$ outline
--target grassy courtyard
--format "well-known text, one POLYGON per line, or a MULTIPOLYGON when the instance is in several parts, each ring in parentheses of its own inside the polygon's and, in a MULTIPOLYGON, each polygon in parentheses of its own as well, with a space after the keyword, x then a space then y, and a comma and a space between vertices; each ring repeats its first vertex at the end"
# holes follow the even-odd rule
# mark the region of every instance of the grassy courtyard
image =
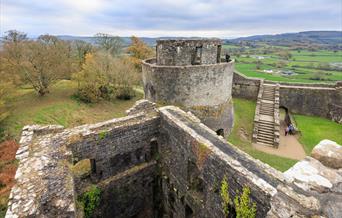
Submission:
POLYGON ((308 154, 310 154, 314 146, 318 144, 322 139, 328 139, 336 142, 342 146, 342 125, 324 118, 310 116, 298 115, 293 115, 296 122, 297 126, 301 132, 301 136, 299 140, 304 146, 305 152, 308 154))
MULTIPOLYGON (((252 135, 254 114, 256 105, 254 101, 236 98, 234 98, 234 127, 232 132, 228 139, 228 141, 249 154, 255 158, 260 160, 281 171, 285 171, 298 161, 291 159, 265 153, 258 150, 252 147, 252 135)), ((307 155, 309 156, 314 146, 324 139, 329 139, 334 141, 341 145, 342 145, 342 125, 324 118, 301 115, 294 115, 297 127, 298 127, 301 133, 299 140, 301 144, 302 144, 307 155)))

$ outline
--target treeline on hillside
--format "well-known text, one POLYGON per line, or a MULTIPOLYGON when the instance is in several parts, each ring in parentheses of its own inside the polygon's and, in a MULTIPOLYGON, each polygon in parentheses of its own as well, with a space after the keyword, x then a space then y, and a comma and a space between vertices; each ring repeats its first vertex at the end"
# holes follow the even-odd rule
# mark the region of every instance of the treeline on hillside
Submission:
POLYGON ((13 30, 7 32, 3 40, 0 52, 0 123, 8 114, 6 104, 6 100, 11 92, 10 90, 22 86, 31 86, 40 97, 49 94, 51 85, 55 84, 59 80, 71 79, 77 81, 78 87, 76 95, 81 100, 85 102, 97 102, 103 99, 110 100, 114 98, 129 99, 134 96, 133 86, 140 82, 141 60, 149 57, 153 55, 153 50, 136 37, 132 36, 132 44, 125 50, 123 50, 123 43, 120 37, 113 36, 108 34, 100 33, 95 35, 96 41, 95 45, 80 40, 72 41, 64 41, 52 35, 41 35, 35 40, 29 39, 25 33, 13 30))

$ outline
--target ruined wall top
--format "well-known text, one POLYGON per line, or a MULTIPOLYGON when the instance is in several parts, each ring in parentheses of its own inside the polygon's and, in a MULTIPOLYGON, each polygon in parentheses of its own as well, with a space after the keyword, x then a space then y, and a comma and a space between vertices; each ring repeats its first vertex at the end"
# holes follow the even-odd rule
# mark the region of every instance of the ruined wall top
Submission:
POLYGON ((189 65, 212 64, 220 63, 221 49, 221 45, 222 43, 220 39, 174 39, 172 40, 157 40, 156 52, 157 58, 157 65, 180 66, 189 65))
MULTIPOLYGON (((224 175, 228 176, 230 196, 236 196, 236 191, 247 185, 251 190, 251 200, 257 204, 257 217, 279 218, 292 217, 341 217, 342 213, 342 164, 342 147, 336 143, 328 140, 321 141, 312 151, 312 155, 297 163, 284 174, 257 160, 230 144, 202 123, 197 117, 174 106, 168 106, 156 109, 154 104, 141 99, 128 112, 128 116, 94 124, 65 129, 60 126, 29 126, 24 128, 16 158, 20 161, 15 177, 16 183, 11 191, 6 218, 20 217, 79 217, 79 210, 76 206, 77 190, 83 184, 77 179, 74 162, 90 158, 91 177, 95 175, 99 179, 97 185, 103 187, 111 182, 116 181, 129 175, 135 181, 152 176, 153 169, 143 171, 138 178, 133 174, 157 163, 162 170, 163 187, 166 187, 162 197, 164 202, 173 202, 171 209, 176 213, 174 217, 186 217, 186 209, 188 205, 195 217, 223 217, 219 187, 224 175)), ((130 205, 129 210, 140 208, 130 205)))

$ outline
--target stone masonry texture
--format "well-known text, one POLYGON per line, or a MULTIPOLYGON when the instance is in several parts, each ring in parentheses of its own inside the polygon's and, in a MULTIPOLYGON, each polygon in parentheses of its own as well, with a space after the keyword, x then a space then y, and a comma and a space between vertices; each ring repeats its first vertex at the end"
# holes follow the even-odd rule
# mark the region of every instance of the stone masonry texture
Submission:
POLYGON ((247 185, 251 191, 251 200, 257 204, 257 217, 342 217, 341 196, 342 173, 341 168, 327 160, 330 150, 337 152, 333 157, 336 162, 342 162, 340 145, 326 140, 320 143, 312 156, 297 163, 284 174, 242 152, 205 125, 191 113, 174 106, 155 108, 154 104, 146 100, 140 100, 128 112, 128 116, 95 124, 66 129, 60 126, 29 126, 24 128, 17 156, 20 162, 15 178, 17 182, 11 192, 6 217, 83 217, 83 210, 79 207, 78 198, 93 184, 101 190, 100 203, 93 212, 93 217, 215 217, 224 217, 220 192, 220 185, 224 176, 229 180, 229 192, 232 198, 247 185), (91 160, 91 173, 83 177, 78 177, 73 167, 86 158, 91 160))
POLYGON ((233 123, 232 87, 233 75, 234 61, 225 62, 221 61, 221 41, 216 39, 196 39, 192 40, 161 40, 157 41, 157 55, 156 59, 145 60, 142 65, 144 89, 146 99, 162 105, 176 105, 186 110, 190 110, 206 124, 215 131, 222 129, 226 135, 230 133, 233 123))
MULTIPOLYGON (((278 106, 287 108, 291 112, 305 115, 318 116, 330 119, 338 123, 342 123, 342 85, 339 81, 335 84, 295 84, 280 82, 279 85, 279 98, 280 102, 278 106)), ((241 98, 256 100, 260 84, 261 79, 253 78, 249 78, 239 73, 234 72, 233 87, 233 96, 241 98)), ((271 83, 275 84, 275 82, 268 81, 264 81, 264 83, 271 83)))

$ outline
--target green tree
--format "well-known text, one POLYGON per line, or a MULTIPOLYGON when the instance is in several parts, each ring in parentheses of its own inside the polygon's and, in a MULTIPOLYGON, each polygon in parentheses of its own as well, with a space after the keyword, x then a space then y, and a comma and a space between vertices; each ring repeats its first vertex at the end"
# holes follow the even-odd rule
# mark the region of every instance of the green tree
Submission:
POLYGON ((256 63, 256 69, 259 70, 261 69, 262 62, 259 60, 257 60, 256 63))
POLYGON ((281 50, 278 54, 280 57, 286 60, 288 60, 292 58, 292 55, 289 51, 285 50, 281 50))

